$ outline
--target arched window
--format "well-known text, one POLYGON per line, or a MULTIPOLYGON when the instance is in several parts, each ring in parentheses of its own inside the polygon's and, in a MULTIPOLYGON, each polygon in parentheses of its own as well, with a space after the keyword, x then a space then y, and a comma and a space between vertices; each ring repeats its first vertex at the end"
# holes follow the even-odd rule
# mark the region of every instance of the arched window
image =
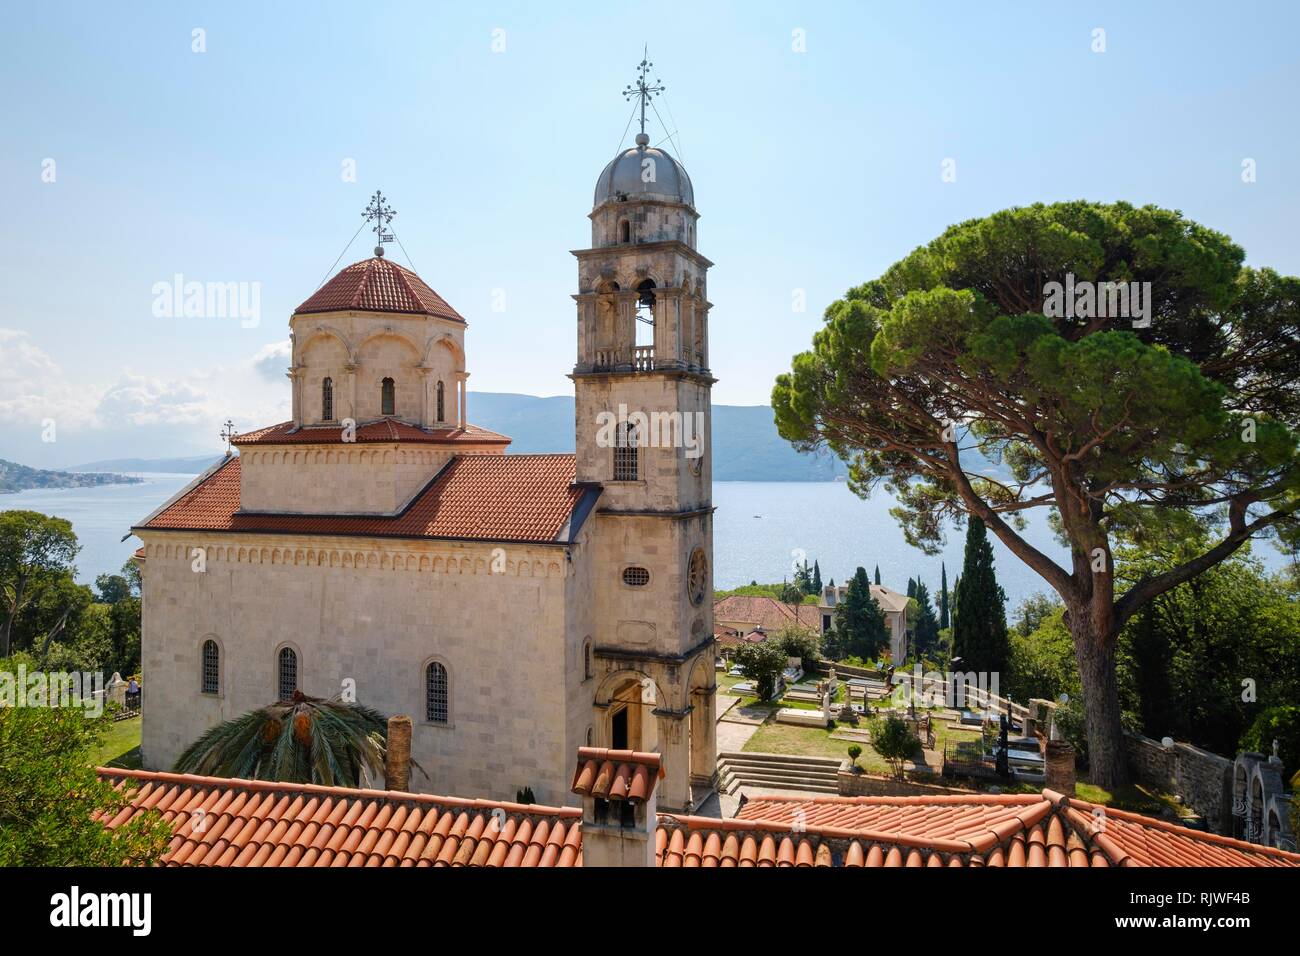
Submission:
POLYGON ((445 421, 445 390, 443 381, 438 381, 436 388, 436 419, 439 423, 445 421))
POLYGON ((630 242, 630 221, 625 219, 620 221, 619 226, 619 241, 622 243, 626 243, 630 242))
POLYGON ((202 692, 208 694, 217 694, 220 690, 219 661, 219 649, 216 641, 209 639, 202 644, 201 664, 202 692))
POLYGON ((283 647, 280 651, 278 657, 278 693, 281 700, 291 699, 295 691, 299 689, 298 672, 298 657, 296 651, 288 647, 283 647))
POLYGON ((636 346, 641 347, 652 348, 654 344, 655 328, 656 283, 651 279, 647 278, 638 284, 635 316, 636 322, 636 346))
POLYGON ((325 377, 322 382, 322 420, 331 422, 334 418, 333 386, 331 377, 325 377))
POLYGON ((390 377, 385 377, 381 383, 381 415, 395 415, 395 385, 394 380, 390 377))
POLYGON ((432 723, 447 724, 449 717, 449 682, 447 668, 437 660, 428 664, 426 670, 426 720, 432 723))
POLYGON ((614 455, 613 481, 638 481, 638 430, 633 422, 624 422, 617 427, 614 455))

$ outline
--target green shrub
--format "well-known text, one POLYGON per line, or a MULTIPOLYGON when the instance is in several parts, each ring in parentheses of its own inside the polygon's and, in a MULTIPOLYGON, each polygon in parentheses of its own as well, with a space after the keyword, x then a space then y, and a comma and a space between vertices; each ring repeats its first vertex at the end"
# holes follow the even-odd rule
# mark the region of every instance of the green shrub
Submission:
POLYGON ((1283 763, 1283 777, 1300 769, 1300 705, 1278 705, 1262 711, 1240 739, 1239 749, 1271 755, 1273 740, 1279 741, 1279 756, 1283 763))
POLYGON ((872 729, 872 748, 889 763, 895 777, 902 779, 904 762, 918 751, 920 743, 907 724, 902 718, 892 714, 883 720, 876 721, 872 729))

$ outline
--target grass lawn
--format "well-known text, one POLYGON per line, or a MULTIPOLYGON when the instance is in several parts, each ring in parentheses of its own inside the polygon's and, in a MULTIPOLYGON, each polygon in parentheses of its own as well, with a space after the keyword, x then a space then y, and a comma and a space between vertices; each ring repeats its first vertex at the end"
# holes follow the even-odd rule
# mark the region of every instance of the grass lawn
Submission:
POLYGON ((1109 791, 1080 779, 1076 784, 1076 794, 1082 800, 1123 810, 1154 816, 1162 816, 1171 813, 1176 817, 1193 815, 1190 809, 1176 800, 1170 795, 1143 785, 1125 785, 1113 791, 1109 791))
POLYGON ((141 718, 136 717, 113 723, 100 746, 89 753, 88 758, 92 766, 105 766, 128 769, 139 769, 141 765, 140 758, 141 718))

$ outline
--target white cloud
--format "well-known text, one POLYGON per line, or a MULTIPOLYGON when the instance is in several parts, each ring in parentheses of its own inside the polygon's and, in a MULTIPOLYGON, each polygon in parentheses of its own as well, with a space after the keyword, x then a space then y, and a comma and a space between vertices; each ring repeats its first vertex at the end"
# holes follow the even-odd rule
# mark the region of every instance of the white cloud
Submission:
POLYGON ((38 425, 46 419, 54 419, 59 426, 104 431, 145 428, 174 429, 179 436, 205 436, 203 444, 215 444, 220 423, 230 416, 242 432, 287 419, 290 413, 290 388, 283 374, 291 352, 288 341, 268 344, 248 359, 229 367, 216 366, 183 376, 168 377, 146 376, 125 368, 111 384, 72 382, 59 366, 23 331, 0 328, 0 423, 11 425, 38 425))
POLYGON ((97 390, 78 387, 69 381, 59 366, 23 331, 0 327, 0 421, 12 424, 39 424, 49 418, 61 424, 83 425, 93 420, 93 408, 97 390))
POLYGON ((286 382, 285 372, 292 361, 292 351, 291 342, 287 339, 280 342, 271 343, 261 348, 253 357, 251 361, 254 369, 268 381, 283 386, 286 382))
POLYGON ((126 372, 106 390, 96 407, 96 416, 99 423, 112 423, 136 426, 151 425, 202 425, 218 414, 207 391, 193 383, 182 380, 164 380, 136 375, 126 372))

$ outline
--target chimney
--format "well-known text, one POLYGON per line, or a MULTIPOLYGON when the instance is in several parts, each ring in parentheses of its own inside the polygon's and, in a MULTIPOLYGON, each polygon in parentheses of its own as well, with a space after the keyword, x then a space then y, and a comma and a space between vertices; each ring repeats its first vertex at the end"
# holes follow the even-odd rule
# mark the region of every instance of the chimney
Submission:
POLYGON ((1075 752, 1073 746, 1063 740, 1050 740, 1045 742, 1045 778, 1044 787, 1058 792, 1068 797, 1076 796, 1076 787, 1075 752))
POLYGON ((412 719, 405 715, 397 715, 389 718, 387 728, 387 745, 385 759, 385 789, 404 792, 409 790, 409 775, 412 735, 412 719))
POLYGON ((660 754, 598 748, 583 747, 578 749, 576 770, 571 790, 582 798, 582 850, 584 867, 653 867, 656 862, 657 801, 656 784, 663 776, 660 754))

